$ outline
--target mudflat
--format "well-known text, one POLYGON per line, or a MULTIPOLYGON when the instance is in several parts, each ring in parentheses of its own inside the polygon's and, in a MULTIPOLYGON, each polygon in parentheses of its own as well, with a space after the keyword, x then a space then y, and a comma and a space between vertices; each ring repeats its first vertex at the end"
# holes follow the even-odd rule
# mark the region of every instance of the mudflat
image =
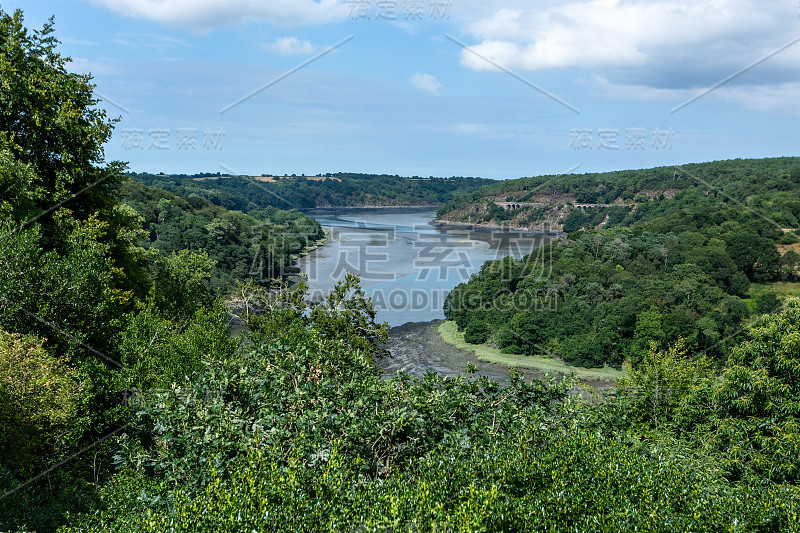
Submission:
MULTIPOLYGON (((503 365, 485 362, 478 359, 473 352, 462 350, 445 342, 437 330, 444 320, 434 320, 422 322, 410 322, 390 329, 388 340, 382 347, 388 351, 389 355, 376 358, 376 364, 384 370, 387 377, 392 377, 400 370, 417 377, 421 377, 428 371, 432 371, 442 376, 453 377, 466 374, 467 363, 472 363, 477 369, 473 376, 482 376, 507 384, 512 369, 503 365)), ((590 391, 598 391, 612 387, 615 382, 607 380, 592 380, 582 379, 572 393, 586 393, 590 391)), ((547 373, 526 368, 519 368, 526 381, 545 378, 547 373)), ((557 378, 562 376, 556 373, 557 378)))

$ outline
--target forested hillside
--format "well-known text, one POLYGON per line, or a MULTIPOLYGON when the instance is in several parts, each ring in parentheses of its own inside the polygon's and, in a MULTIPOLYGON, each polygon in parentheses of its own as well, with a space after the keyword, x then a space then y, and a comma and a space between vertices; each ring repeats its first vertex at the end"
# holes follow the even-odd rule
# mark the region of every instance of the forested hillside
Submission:
POLYGON ((726 210, 743 211, 776 227, 800 229, 800 157, 732 160, 647 169, 590 174, 549 175, 501 181, 482 187, 474 192, 457 197, 438 208, 437 215, 441 220, 466 223, 487 223, 570 232, 580 229, 598 229, 636 224, 685 213, 718 212, 725 217, 730 217, 726 210), (510 210, 497 204, 517 204, 510 210))
POLYGON ((283 177, 215 176, 206 174, 192 176, 180 175, 173 176, 131 173, 131 178, 137 181, 185 196, 197 195, 225 208, 247 211, 253 208, 275 207, 281 209, 298 209, 340 207, 431 206, 435 206, 450 200, 459 194, 470 192, 494 180, 468 177, 438 178, 401 177, 396 175, 380 175, 345 173, 326 174, 320 177, 291 176, 283 177))
MULTIPOLYGON (((388 332, 351 273, 323 300, 305 303, 303 282, 293 287, 248 285, 251 300, 267 312, 247 316, 249 331, 232 337, 224 308, 211 292, 212 258, 189 249, 173 222, 198 239, 223 235, 219 246, 241 246, 253 219, 281 229, 302 220, 296 213, 224 212, 202 200, 127 183, 123 163, 105 161, 103 149, 114 123, 100 108, 89 76, 70 73, 68 59, 59 54, 51 23, 38 32, 25 29, 21 12, 0 12, 0 292, 0 530, 18 532, 311 531, 798 531, 800 522, 800 301, 791 299, 734 332, 725 328, 737 315, 736 298, 751 280, 782 274, 762 259, 736 253, 734 220, 681 233, 674 240, 635 228, 579 233, 554 253, 568 292, 584 281, 565 279, 570 268, 598 271, 596 284, 575 296, 575 309, 585 294, 593 305, 633 297, 632 283, 657 284, 671 274, 670 287, 641 287, 650 320, 633 325, 633 343, 654 340, 625 379, 607 394, 586 399, 570 395, 571 379, 524 380, 515 372, 507 385, 474 376, 473 367, 457 378, 384 376, 373 362, 388 332), (711 320, 672 344, 682 314, 667 315, 670 303, 694 320, 699 309, 711 320), (709 332, 728 336, 711 359, 702 355, 709 332), (614 276, 621 289, 604 285, 606 275, 614 276)), ((510 290, 540 290, 527 266, 509 261, 509 270, 524 274, 510 290)), ((753 229, 766 251, 775 240, 753 229)), ((485 277, 503 263, 484 267, 485 277)), ((591 316, 593 329, 606 326, 591 316)))
POLYGON ((661 168, 594 175, 528 178, 495 184, 443 206, 438 213, 446 219, 458 212, 473 222, 475 214, 485 209, 484 222, 554 214, 559 226, 571 232, 563 239, 519 261, 508 259, 484 265, 480 273, 451 292, 445 305, 445 315, 465 331, 467 342, 493 344, 508 353, 550 355, 576 366, 597 367, 607 365, 619 368, 627 358, 635 366, 653 342, 662 350, 682 339, 689 351, 705 353, 717 360, 724 357, 733 335, 751 315, 779 309, 778 299, 768 289, 750 297, 750 283, 797 282, 799 255, 795 249, 800 208, 800 158, 773 159, 726 161, 679 167, 683 170, 661 168), (503 190, 511 203, 542 198, 545 193, 563 203, 503 209, 486 196, 503 190), (618 205, 573 207, 580 202, 614 202, 618 205))
POLYGON ((259 284, 268 284, 270 279, 285 277, 292 272, 292 260, 309 247, 324 239, 323 229, 316 221, 296 211, 286 211, 273 208, 251 209, 248 214, 220 207, 196 195, 184 197, 129 180, 122 188, 123 203, 134 208, 142 218, 142 230, 136 243, 146 250, 153 250, 164 256, 184 250, 206 253, 213 265, 210 277, 211 291, 227 292, 241 282, 252 280, 259 284))

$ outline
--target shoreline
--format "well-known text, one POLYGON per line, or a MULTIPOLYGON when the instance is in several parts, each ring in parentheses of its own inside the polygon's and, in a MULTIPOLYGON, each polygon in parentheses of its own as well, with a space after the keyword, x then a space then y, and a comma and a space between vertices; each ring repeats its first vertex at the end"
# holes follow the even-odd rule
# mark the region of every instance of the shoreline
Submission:
MULTIPOLYGON (((292 287, 296 285, 301 278, 299 271, 299 263, 320 248, 333 241, 333 232, 323 227, 324 238, 317 242, 313 245, 304 247, 300 252, 291 255, 292 268, 298 270, 298 272, 287 274, 286 279, 292 287)), ((228 324, 230 328, 238 334, 247 326, 243 318, 241 317, 243 300, 232 290, 228 295, 223 298, 224 304, 228 310, 228 324)))
POLYGON ((304 247, 303 250, 296 254, 294 254, 293 261, 297 261, 302 258, 308 256, 312 252, 321 247, 333 241, 332 232, 324 227, 322 227, 324 237, 312 245, 304 247))
POLYGON ((316 243, 312 246, 308 246, 301 252, 292 257, 292 267, 296 271, 286 276, 290 283, 295 284, 302 278, 302 270, 300 267, 301 262, 305 260, 310 260, 311 256, 320 249, 325 246, 336 240, 335 232, 323 226, 324 238, 316 243))
POLYGON ((614 369, 610 367, 590 368, 572 366, 557 357, 547 357, 539 355, 504 354, 497 348, 482 344, 478 345, 464 342, 464 332, 458 332, 455 323, 451 321, 444 321, 438 326, 437 331, 444 342, 463 351, 468 351, 474 354, 478 360, 493 363, 510 368, 525 369, 544 374, 550 373, 555 376, 564 376, 573 375, 581 382, 607 382, 612 383, 625 375, 624 371, 614 369))
MULTIPOLYGON (((474 352, 448 343, 442 336, 439 329, 447 321, 439 319, 431 321, 411 322, 390 328, 388 341, 381 346, 389 351, 390 355, 376 358, 376 365, 385 371, 385 377, 391 377, 401 370, 417 377, 423 377, 428 370, 445 377, 469 376, 466 372, 467 364, 472 363, 478 369, 471 377, 476 379, 481 376, 503 383, 507 383, 513 367, 479 358, 474 352)), ((603 379, 585 377, 579 379, 570 394, 587 394, 587 389, 597 392, 608 389, 614 385, 616 379, 603 379)), ((548 373, 557 378, 568 375, 561 372, 548 372, 528 366, 517 367, 527 382, 536 379, 545 379, 548 373)))
POLYGON ((495 233, 498 232, 519 233, 527 235, 539 235, 566 236, 567 232, 539 229, 535 229, 511 226, 502 226, 494 224, 478 224, 443 221, 435 218, 428 224, 440 230, 469 230, 479 232, 495 233))
POLYGON ((334 206, 324 207, 302 208, 296 210, 304 214, 313 213, 321 213, 327 211, 333 211, 348 210, 352 211, 365 210, 407 210, 417 209, 422 210, 435 209, 442 204, 421 204, 417 205, 391 205, 359 206, 334 206))
POLYGON ((437 319, 430 321, 410 322, 390 328, 388 340, 380 346, 389 351, 390 355, 376 357, 375 364, 384 371, 386 378, 394 377, 398 372, 404 372, 419 378, 423 378, 426 372, 432 371, 441 376, 453 378, 466 374, 467 363, 473 363, 478 369, 472 377, 483 376, 501 382, 507 382, 510 375, 510 370, 499 365, 488 364, 480 361, 471 354, 445 343, 438 333, 437 328, 445 320, 437 319))

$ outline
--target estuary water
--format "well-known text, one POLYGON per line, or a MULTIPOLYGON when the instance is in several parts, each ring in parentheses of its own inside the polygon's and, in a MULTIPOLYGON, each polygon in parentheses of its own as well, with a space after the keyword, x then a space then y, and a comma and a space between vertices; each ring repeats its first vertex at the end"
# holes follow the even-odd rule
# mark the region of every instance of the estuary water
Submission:
POLYGON ((444 318, 442 304, 449 291, 478 271, 485 261, 511 256, 521 258, 558 237, 548 234, 535 234, 511 231, 497 231, 458 229, 439 230, 428 223, 436 217, 434 208, 376 208, 372 209, 334 209, 305 211, 330 232, 331 240, 299 260, 298 267, 308 277, 310 297, 324 296, 350 271, 360 275, 362 286, 377 308, 377 319, 392 326, 444 318))

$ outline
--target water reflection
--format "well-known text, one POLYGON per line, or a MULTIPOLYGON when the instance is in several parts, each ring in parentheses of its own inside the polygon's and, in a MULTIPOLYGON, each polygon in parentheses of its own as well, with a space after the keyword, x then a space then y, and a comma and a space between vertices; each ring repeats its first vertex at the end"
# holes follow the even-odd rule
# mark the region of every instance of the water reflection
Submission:
POLYGON ((360 275, 364 289, 378 309, 378 319, 394 326, 411 321, 426 321, 443 318, 442 305, 449 291, 478 271, 485 261, 510 256, 520 258, 556 238, 550 235, 498 231, 440 230, 428 224, 436 216, 433 208, 413 209, 318 210, 306 213, 316 219, 331 233, 332 241, 308 255, 299 262, 300 269, 307 277, 312 297, 327 294, 348 270, 360 275))

